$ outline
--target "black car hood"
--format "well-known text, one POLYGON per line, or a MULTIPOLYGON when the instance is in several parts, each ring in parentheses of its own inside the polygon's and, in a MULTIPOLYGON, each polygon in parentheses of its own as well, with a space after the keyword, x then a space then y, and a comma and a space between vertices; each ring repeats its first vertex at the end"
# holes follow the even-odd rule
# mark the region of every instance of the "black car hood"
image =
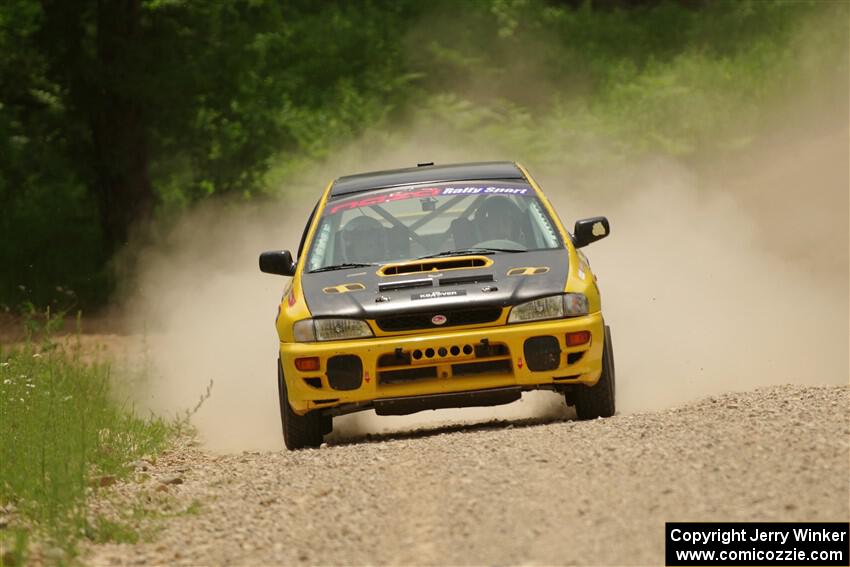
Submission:
POLYGON ((378 267, 344 269, 326 272, 313 273, 303 272, 302 287, 312 317, 339 317, 369 319, 388 316, 432 311, 438 309, 489 307, 504 307, 544 296, 564 292, 569 262, 566 248, 518 253, 498 253, 486 256, 494 261, 491 266, 381 276, 377 274, 378 267), (417 287, 387 290, 387 284, 417 283, 417 287), (509 271, 522 273, 522 268, 538 268, 524 271, 526 275, 507 275, 509 271), (356 290, 346 291, 344 285, 356 290))

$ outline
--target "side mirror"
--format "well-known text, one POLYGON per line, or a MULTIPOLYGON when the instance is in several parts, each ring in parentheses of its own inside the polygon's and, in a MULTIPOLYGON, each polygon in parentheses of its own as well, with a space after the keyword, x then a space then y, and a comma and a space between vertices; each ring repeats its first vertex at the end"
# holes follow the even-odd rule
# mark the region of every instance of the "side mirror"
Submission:
POLYGON ((599 217, 593 217, 576 221, 574 229, 573 241, 575 248, 580 248, 608 236, 610 232, 609 222, 607 218, 601 216, 599 217))
POLYGON ((261 272, 286 276, 294 276, 296 267, 289 250, 283 250, 281 251, 269 251, 261 253, 259 257, 259 267, 261 272))

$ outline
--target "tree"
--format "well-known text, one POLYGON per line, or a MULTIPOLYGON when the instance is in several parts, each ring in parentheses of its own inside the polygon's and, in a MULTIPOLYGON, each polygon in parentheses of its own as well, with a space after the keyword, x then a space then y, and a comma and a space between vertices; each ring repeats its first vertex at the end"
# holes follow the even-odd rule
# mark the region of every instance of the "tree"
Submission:
POLYGON ((133 87, 142 74, 140 54, 144 49, 140 0, 42 0, 37 33, 33 33, 31 47, 44 61, 44 79, 55 87, 63 111, 61 129, 64 149, 72 158, 74 172, 90 190, 97 204, 106 253, 111 254, 128 240, 130 227, 136 222, 144 222, 152 212, 155 200, 149 173, 148 126, 143 93, 133 87))

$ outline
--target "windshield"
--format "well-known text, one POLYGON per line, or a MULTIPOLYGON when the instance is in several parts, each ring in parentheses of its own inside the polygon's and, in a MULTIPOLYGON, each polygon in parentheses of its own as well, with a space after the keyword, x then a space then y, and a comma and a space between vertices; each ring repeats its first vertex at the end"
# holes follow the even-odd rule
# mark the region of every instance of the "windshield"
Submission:
POLYGON ((456 253, 514 252, 557 248, 562 245, 555 225, 532 188, 528 184, 485 181, 386 189, 371 191, 329 201, 324 209, 308 255, 307 270, 312 271, 340 266, 351 267, 456 253))

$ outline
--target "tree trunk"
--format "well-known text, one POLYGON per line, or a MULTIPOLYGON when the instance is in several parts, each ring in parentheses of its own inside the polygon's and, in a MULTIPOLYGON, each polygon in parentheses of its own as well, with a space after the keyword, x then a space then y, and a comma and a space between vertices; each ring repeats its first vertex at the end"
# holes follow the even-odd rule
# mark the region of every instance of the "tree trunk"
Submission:
POLYGON ((133 84, 140 84, 144 70, 139 68, 140 59, 134 56, 143 50, 141 27, 140 0, 99 0, 97 4, 97 63, 99 78, 94 86, 95 100, 88 107, 94 157, 94 187, 100 210, 100 216, 108 253, 114 253, 129 241, 131 228, 149 220, 154 204, 154 196, 148 169, 147 127, 143 105, 133 84))

